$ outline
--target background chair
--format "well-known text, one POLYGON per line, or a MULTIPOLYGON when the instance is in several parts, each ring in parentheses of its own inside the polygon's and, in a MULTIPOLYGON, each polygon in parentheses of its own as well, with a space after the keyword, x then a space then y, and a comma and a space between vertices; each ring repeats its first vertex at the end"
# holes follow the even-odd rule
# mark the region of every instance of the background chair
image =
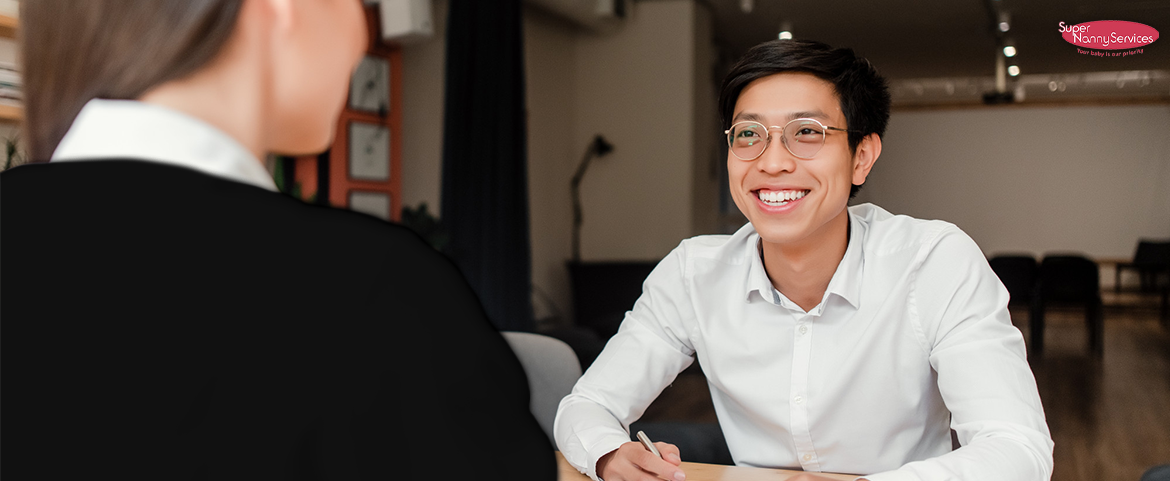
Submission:
POLYGON ((1044 258, 1040 265, 1038 290, 1032 304, 1032 312, 1030 317, 1032 354, 1036 356, 1042 354, 1044 337, 1044 321, 1045 311, 1048 306, 1062 304, 1078 304, 1084 306, 1090 352, 1099 357, 1103 352, 1103 313, 1099 282, 1099 273, 1097 264, 1084 256, 1076 255, 1049 255, 1044 258))
POLYGON ((1170 481, 1170 464, 1166 464, 1152 467, 1144 473, 1140 479, 1140 481, 1170 481))
POLYGON ((1030 254, 996 255, 989 260, 990 266, 1000 279, 1010 294, 1010 306, 1030 306, 1036 293, 1039 269, 1036 259, 1030 254))
MULTIPOLYGON (((569 394, 582 373, 575 354, 568 345, 554 338, 537 334, 518 332, 502 332, 503 336, 519 359, 528 379, 531 395, 530 410, 555 447, 553 424, 560 401, 569 394)), ((734 464, 722 432, 717 423, 664 422, 660 423, 634 423, 630 426, 631 434, 643 429, 654 441, 668 442, 679 447, 684 461, 714 464, 734 464)))
POLYGON ((530 410, 555 447, 553 424, 558 406, 561 400, 570 393, 582 372, 576 355, 570 347, 562 341, 543 335, 520 332, 502 332, 504 337, 524 368, 530 389, 530 410))
POLYGON ((1148 292, 1156 290, 1158 282, 1157 276, 1164 272, 1170 272, 1170 241, 1140 240, 1131 263, 1120 263, 1116 265, 1115 274, 1115 290, 1119 293, 1121 287, 1120 278, 1123 270, 1136 270, 1139 274, 1141 288, 1142 292, 1148 292))

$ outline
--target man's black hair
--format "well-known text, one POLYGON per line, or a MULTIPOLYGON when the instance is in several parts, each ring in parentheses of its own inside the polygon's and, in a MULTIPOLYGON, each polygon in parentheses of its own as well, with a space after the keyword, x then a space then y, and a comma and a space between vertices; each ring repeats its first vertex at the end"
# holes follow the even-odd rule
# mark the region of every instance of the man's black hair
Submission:
MULTIPOLYGON (((753 47, 738 61, 725 78, 721 87, 719 105, 723 129, 730 128, 736 102, 743 88, 757 79, 783 72, 803 72, 811 74, 832 84, 839 99, 841 109, 846 119, 850 152, 854 154, 863 137, 872 133, 882 136, 888 124, 891 100, 886 81, 869 61, 857 55, 850 48, 834 48, 824 43, 804 40, 772 40, 753 47)), ((852 185, 850 198, 856 195, 861 186, 852 185)))

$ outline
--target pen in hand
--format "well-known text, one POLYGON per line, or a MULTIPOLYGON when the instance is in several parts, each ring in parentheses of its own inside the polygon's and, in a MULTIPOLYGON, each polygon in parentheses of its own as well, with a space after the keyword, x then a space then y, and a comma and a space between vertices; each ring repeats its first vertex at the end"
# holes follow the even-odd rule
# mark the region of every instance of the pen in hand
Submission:
POLYGON ((662 459, 662 455, 660 453, 653 444, 648 437, 642 430, 637 433, 637 437, 646 449, 656 456, 662 459))
MULTIPOLYGON (((655 456, 661 459, 665 460, 662 455, 643 431, 639 431, 636 436, 643 446, 655 456)), ((673 476, 675 481, 685 481, 685 475, 681 470, 675 472, 673 476)), ((672 464, 677 464, 673 461, 666 461, 672 464)))

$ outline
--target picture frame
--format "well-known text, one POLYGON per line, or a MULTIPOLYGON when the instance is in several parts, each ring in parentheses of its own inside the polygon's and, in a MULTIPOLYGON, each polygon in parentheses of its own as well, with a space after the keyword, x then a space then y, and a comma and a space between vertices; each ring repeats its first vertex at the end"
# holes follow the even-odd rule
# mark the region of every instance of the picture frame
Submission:
POLYGON ((391 164, 391 133, 388 126, 384 125, 357 121, 353 121, 348 124, 348 149, 347 160, 349 178, 357 180, 383 182, 390 180, 391 164))
POLYGON ((366 55, 361 61, 351 77, 348 105, 350 109, 376 113, 381 116, 385 116, 390 109, 390 95, 391 69, 389 60, 383 57, 371 55, 366 55))
POLYGON ((351 210, 364 213, 390 222, 393 210, 392 199, 388 193, 367 191, 351 190, 348 197, 350 211, 351 210))

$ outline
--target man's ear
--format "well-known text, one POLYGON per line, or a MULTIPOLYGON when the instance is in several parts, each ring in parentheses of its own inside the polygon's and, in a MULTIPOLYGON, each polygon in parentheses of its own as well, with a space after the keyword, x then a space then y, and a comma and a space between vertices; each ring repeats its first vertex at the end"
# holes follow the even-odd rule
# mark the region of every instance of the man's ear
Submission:
POLYGON ((882 147, 881 139, 879 135, 875 133, 871 133, 863 138, 857 148, 853 157, 852 185, 863 185, 874 164, 880 155, 882 147))

